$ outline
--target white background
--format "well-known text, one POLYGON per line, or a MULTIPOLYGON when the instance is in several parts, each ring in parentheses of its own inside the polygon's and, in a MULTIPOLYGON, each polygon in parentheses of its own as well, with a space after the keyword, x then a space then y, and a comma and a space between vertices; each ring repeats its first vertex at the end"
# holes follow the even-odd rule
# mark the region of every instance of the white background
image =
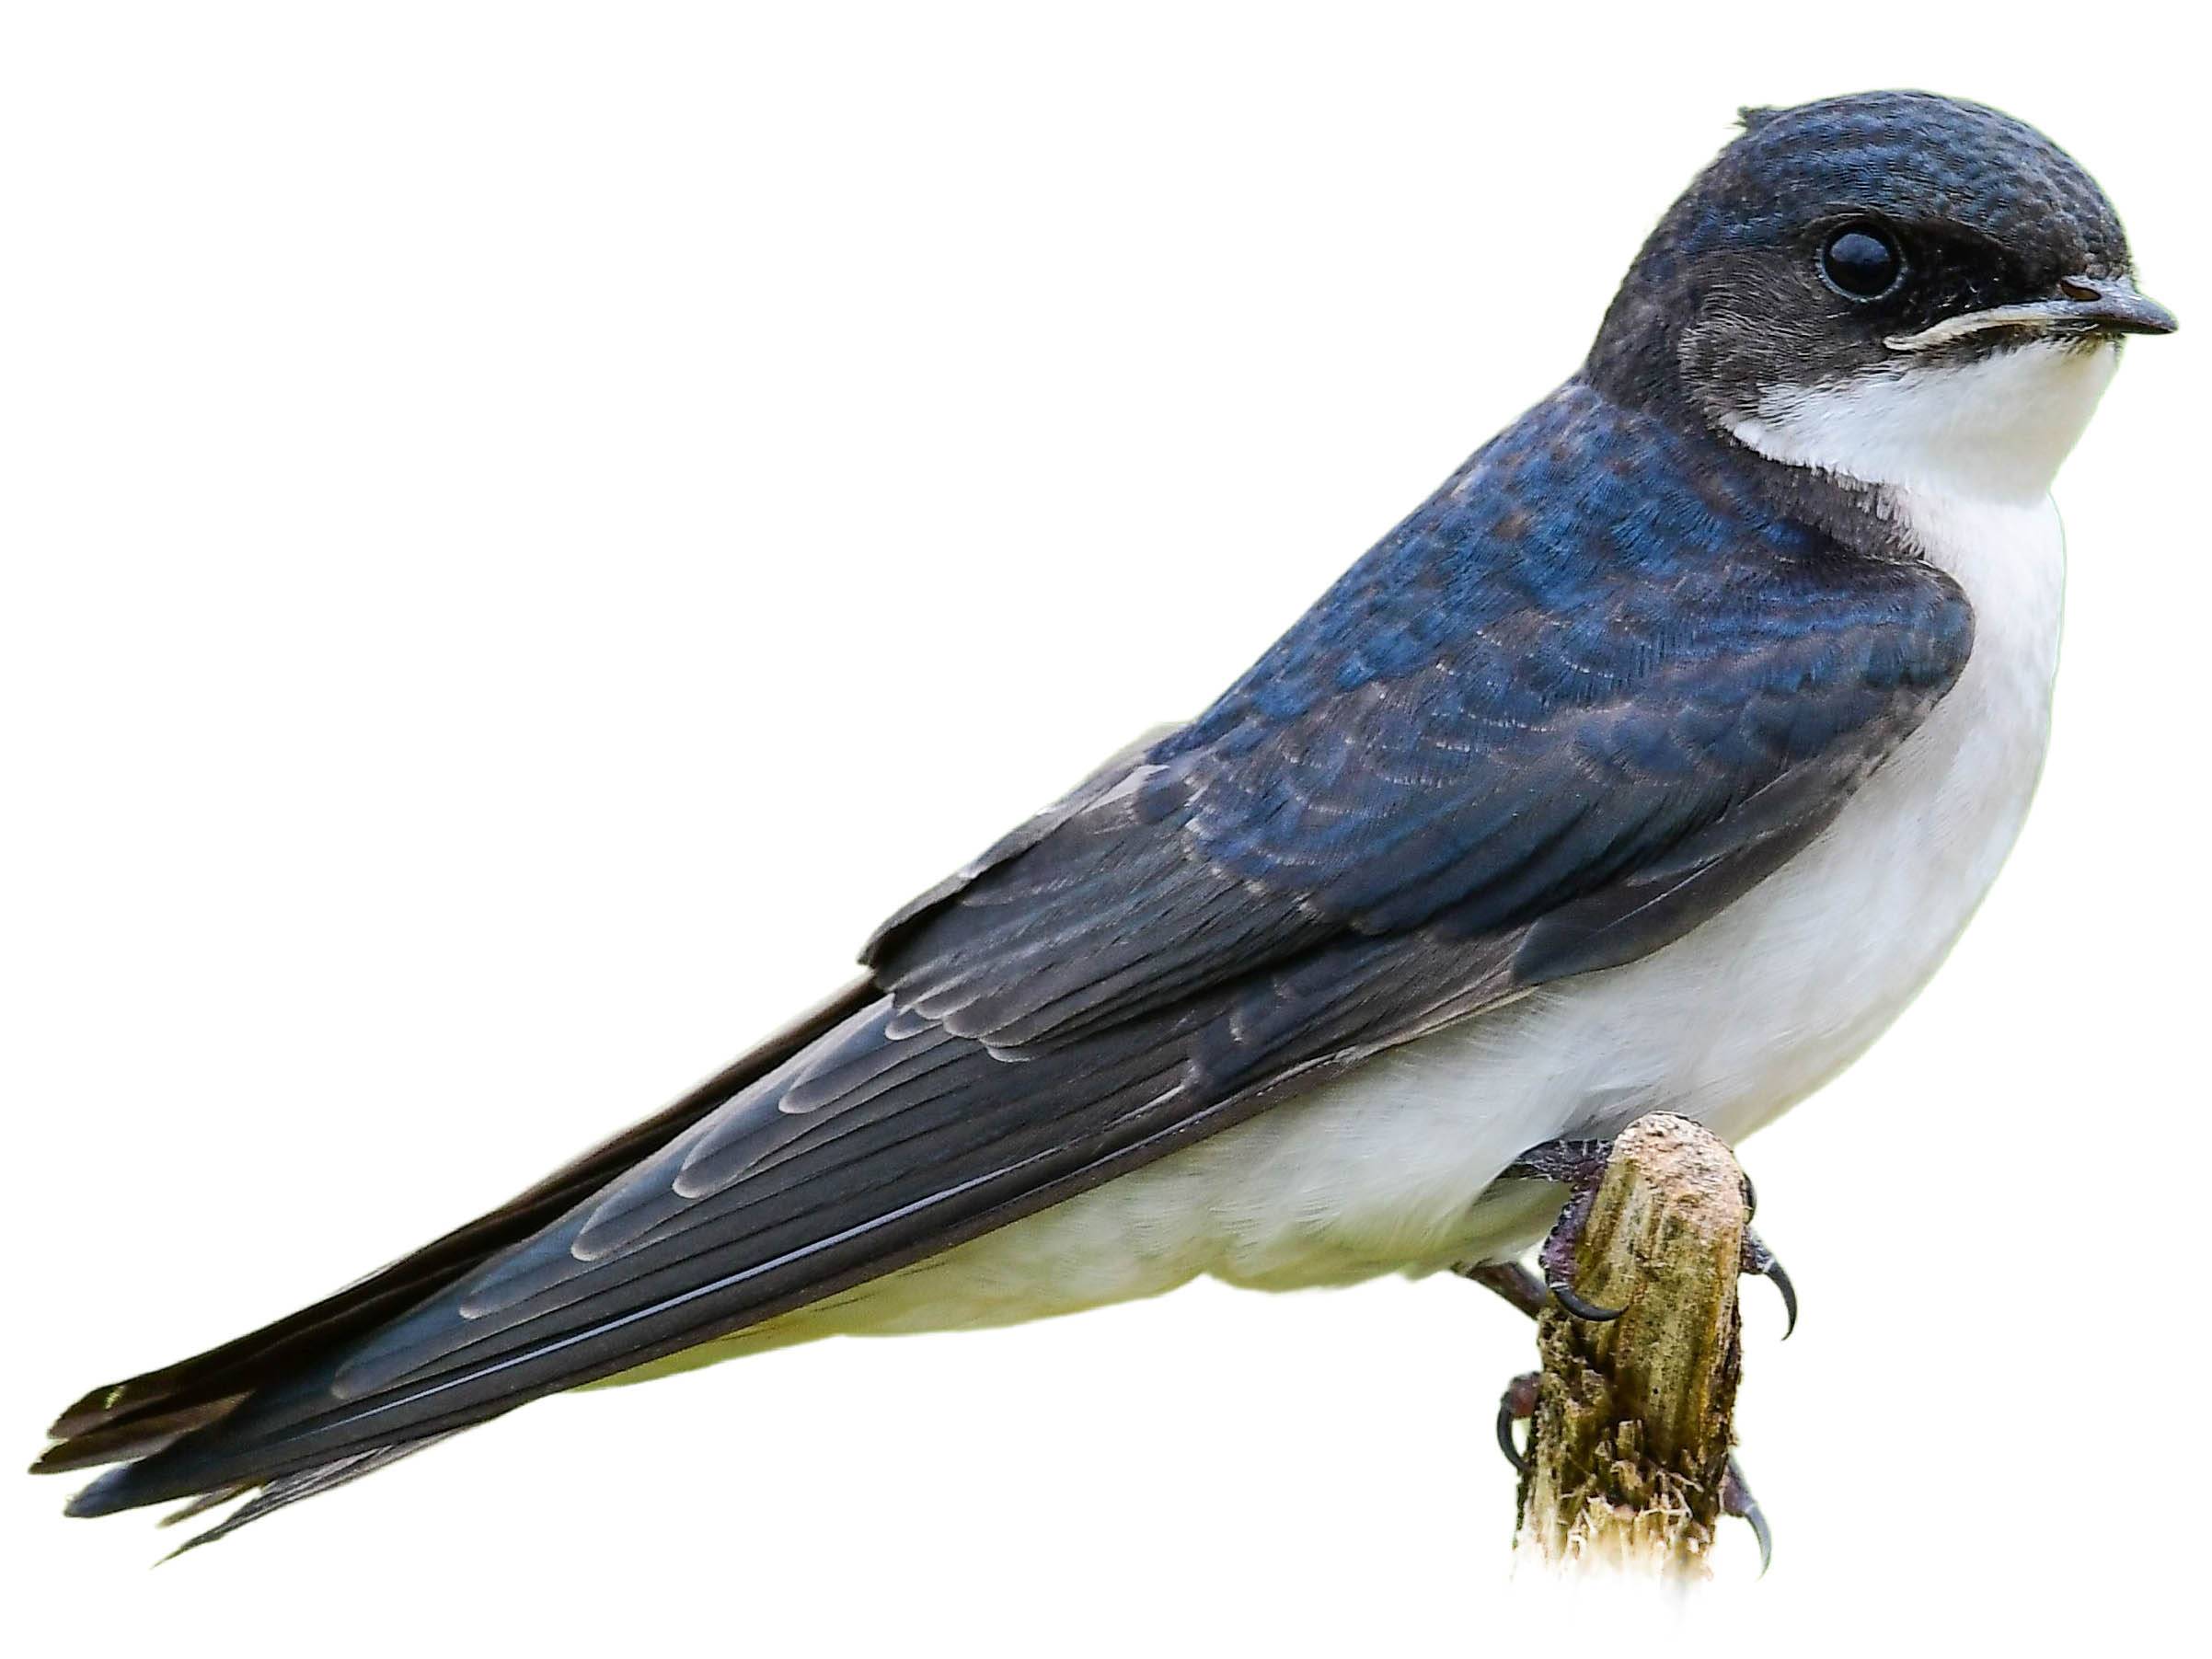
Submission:
MULTIPOLYGON (((1863 1065, 1748 1149, 1768 1230, 1807 1296, 1798 1338, 1754 1287, 1741 1434, 1780 1550, 1763 1584, 1741 1534, 1681 1622, 1796 1650, 1878 1632, 2133 1642, 2172 1614, 2206 1542, 2195 1480, 2136 1432, 2201 1408, 2202 965, 2203 347, 2209 328, 2197 63, 2119 7, 1948 27, 1934 8, 1652 7, 1635 26, 1556 6, 1503 24, 1485 8, 147 6, 13 6, 0 46, 5 766, 6 1425, 19 1457, 81 1388, 231 1336, 408 1249, 672 1095, 841 978, 871 924, 1146 724, 1194 710, 1474 445, 1572 371, 1643 232, 1749 103, 1905 83, 1979 97, 2044 125, 2101 177, 2129 219, 2146 283, 2192 330, 2138 346, 2061 486, 2075 570, 2056 744, 2039 807, 2005 881, 1941 980, 1863 1065)), ((1052 1326, 788 1352, 639 1390, 549 1401, 156 1574, 144 1519, 63 1524, 64 1482, 5 1482, 8 1624, 38 1652, 870 1651, 1230 1653, 1500 1647, 1534 1615, 1508 1572, 1512 1477, 1489 1443, 1492 1401, 1531 1349, 1517 1318, 1466 1285, 1399 1283, 1271 1299, 1207 1287, 1052 1326)))

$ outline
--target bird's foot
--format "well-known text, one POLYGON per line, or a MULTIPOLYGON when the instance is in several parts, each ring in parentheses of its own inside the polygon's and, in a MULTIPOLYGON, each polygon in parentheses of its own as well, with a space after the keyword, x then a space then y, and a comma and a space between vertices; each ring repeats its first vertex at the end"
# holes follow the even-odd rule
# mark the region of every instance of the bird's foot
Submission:
MULTIPOLYGON (((1800 1308, 1792 1281, 1782 1265, 1751 1225, 1757 1209, 1757 1191, 1748 1175, 1742 1175, 1745 1223, 1739 1272, 1743 1274, 1764 1277, 1773 1283, 1784 1304, 1787 1319, 1783 1341, 1794 1332, 1800 1308)), ((1763 1521, 1758 1524, 1763 1533, 1763 1521)))
MULTIPOLYGON (((1503 1169, 1501 1179, 1539 1179, 1567 1186, 1570 1195, 1538 1252, 1542 1288, 1529 1305, 1531 1274, 1511 1264, 1462 1269, 1464 1275, 1481 1282, 1533 1316, 1540 1310, 1547 1294, 1576 1318, 1596 1321, 1617 1319, 1626 1309, 1602 1307, 1578 1295, 1573 1287, 1573 1258, 1612 1151, 1610 1140, 1560 1140, 1543 1143, 1524 1152, 1503 1169)), ((1771 1279, 1783 1300, 1787 1315, 1785 1340, 1794 1330, 1800 1309, 1793 1284, 1783 1266, 1747 1223, 1757 1208, 1756 1192, 1747 1176, 1744 1181, 1746 1225, 1742 1252, 1742 1273, 1771 1279)))
MULTIPOLYGON (((1618 1318, 1622 1310, 1599 1308, 1574 1294, 1570 1282, 1573 1255, 1611 1149, 1609 1141, 1556 1141, 1529 1149, 1503 1172, 1508 1177, 1553 1181, 1568 1186, 1571 1196, 1539 1253, 1542 1275, 1517 1262, 1483 1263, 1459 1269, 1460 1275, 1483 1285, 1533 1319, 1554 1298, 1575 1318, 1601 1319, 1618 1318)), ((1515 1425, 1532 1420, 1538 1402, 1541 1373, 1528 1373, 1513 1378, 1502 1395, 1494 1424, 1498 1446, 1516 1471, 1526 1471, 1527 1455, 1518 1443, 1515 1425)), ((1792 1282, 1776 1257, 1747 1223, 1757 1208, 1757 1194, 1746 1176, 1745 1182, 1746 1226, 1742 1249, 1741 1272, 1772 1280, 1783 1300, 1788 1319, 1784 1338, 1794 1330, 1800 1309, 1792 1282)), ((1773 1533, 1737 1458, 1730 1456, 1720 1493, 1722 1514, 1746 1521, 1758 1545, 1762 1574, 1772 1565, 1773 1533)))

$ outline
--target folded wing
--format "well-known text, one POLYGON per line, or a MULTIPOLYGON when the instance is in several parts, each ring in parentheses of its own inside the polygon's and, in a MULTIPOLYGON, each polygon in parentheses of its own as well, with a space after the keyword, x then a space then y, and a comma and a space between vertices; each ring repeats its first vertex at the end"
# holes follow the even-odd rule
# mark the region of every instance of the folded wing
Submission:
MULTIPOLYGON (((202 1420, 80 1495, 84 1514, 299 1475, 435 1435, 771 1318, 950 1247, 1214 1132, 1333 1072, 1547 979, 1632 959, 1681 936, 1815 835, 1951 685, 1971 648, 1972 616, 1955 585, 1921 563, 1849 554, 1758 500, 1754 483, 1693 466, 1676 440, 1573 384, 1489 447, 1359 564, 1204 716, 1118 761, 885 925, 865 953, 874 984, 707 1110, 676 1114, 529 1236, 507 1239, 369 1324, 340 1323, 202 1420)), ((86 1440, 118 1428, 94 1399, 60 1426, 86 1440)))

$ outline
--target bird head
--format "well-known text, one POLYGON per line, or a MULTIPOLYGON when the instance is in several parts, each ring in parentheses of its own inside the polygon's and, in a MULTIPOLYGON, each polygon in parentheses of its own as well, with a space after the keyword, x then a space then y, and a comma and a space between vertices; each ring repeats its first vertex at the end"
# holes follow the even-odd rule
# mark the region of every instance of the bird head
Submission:
POLYGON ((1994 499, 2034 499, 2044 493, 2110 380, 2124 336, 2172 332, 2174 317, 2137 290, 2126 235, 2105 193, 2075 161, 2032 127, 1983 106, 1918 92, 1876 92, 1743 113, 1744 131, 1692 183, 1648 239, 1606 317, 1586 373, 1612 397, 1696 419, 1776 459, 1859 479, 1994 499))

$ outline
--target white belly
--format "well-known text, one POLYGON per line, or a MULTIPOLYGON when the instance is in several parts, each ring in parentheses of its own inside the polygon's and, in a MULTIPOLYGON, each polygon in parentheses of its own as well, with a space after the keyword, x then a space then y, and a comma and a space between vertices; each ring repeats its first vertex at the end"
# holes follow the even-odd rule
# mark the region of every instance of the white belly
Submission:
POLYGON ((1561 1135, 1607 1135, 1645 1112, 1664 1108, 1699 1119, 1733 1143, 1769 1121, 1845 1067, 1896 1017, 1938 968, 1989 887, 2021 828, 2045 752, 2065 565, 2054 505, 1964 506, 1907 497, 1899 504, 1929 554, 1961 581, 1976 608, 1976 645, 1961 681, 1808 849, 1723 913, 1650 958, 1550 987, 1371 1061, 1352 1075, 1166 1159, 940 1256, 687 1359, 691 1362, 834 1331, 883 1332, 1010 1322, 1162 1292, 1204 1273, 1262 1288, 1344 1283, 1392 1271, 1418 1273, 1518 1251, 1548 1226, 1547 1190, 1515 1184, 1480 1200, 1503 1168, 1525 1147, 1561 1135))

